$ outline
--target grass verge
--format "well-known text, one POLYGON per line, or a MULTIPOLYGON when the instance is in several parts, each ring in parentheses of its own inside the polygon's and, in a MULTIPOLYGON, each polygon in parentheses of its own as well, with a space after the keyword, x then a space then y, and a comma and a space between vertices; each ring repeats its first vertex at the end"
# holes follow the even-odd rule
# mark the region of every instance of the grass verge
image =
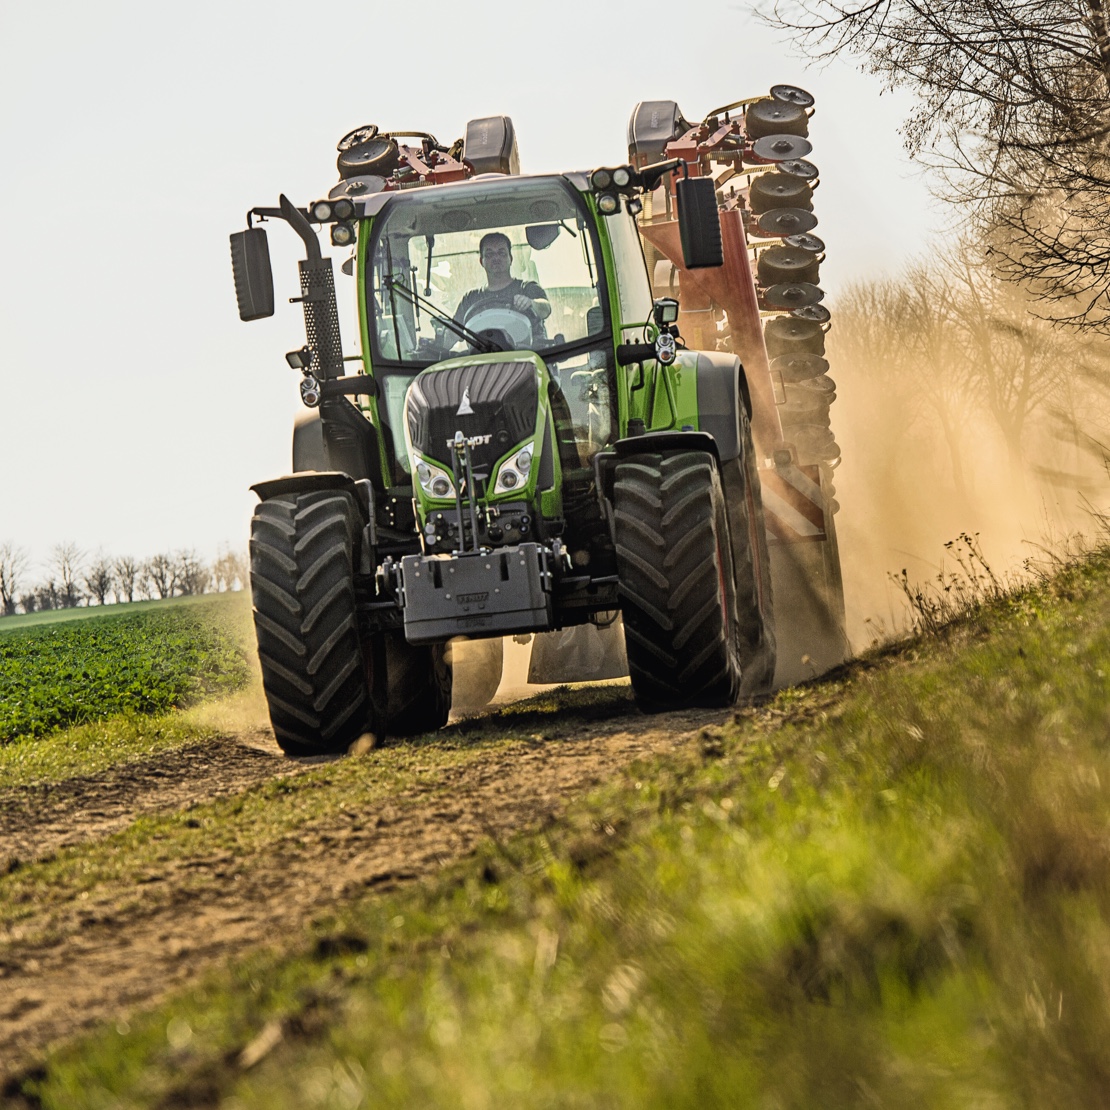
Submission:
POLYGON ((116 1107, 598 1106, 930 1107, 1102 1106, 1110 1089, 1110 700, 1110 559, 1103 553, 1041 587, 997 602, 972 619, 887 660, 860 665, 832 684, 784 693, 768 708, 740 712, 732 725, 703 733, 696 752, 634 768, 547 832, 496 845, 441 880, 353 904, 290 954, 262 953, 147 1012, 56 1053, 22 1091, 36 1105, 53 1108, 116 1107))

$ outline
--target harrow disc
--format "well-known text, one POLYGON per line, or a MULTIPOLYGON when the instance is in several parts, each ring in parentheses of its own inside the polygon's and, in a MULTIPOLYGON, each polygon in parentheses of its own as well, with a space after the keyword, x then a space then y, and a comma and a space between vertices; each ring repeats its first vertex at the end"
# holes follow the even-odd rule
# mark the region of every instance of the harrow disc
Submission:
POLYGON ((378 176, 368 175, 345 178, 329 191, 328 198, 332 200, 347 196, 354 197, 366 196, 385 190, 385 178, 378 176))
POLYGON ((349 132, 340 139, 336 147, 337 151, 342 152, 364 143, 368 142, 378 134, 379 130, 377 125, 371 124, 358 127, 349 132))
POLYGON ((788 134, 768 135, 755 141, 752 146, 750 161, 760 164, 770 164, 779 163, 792 159, 801 159, 811 152, 813 146, 806 138, 788 134))
POLYGON ((387 177, 397 166, 400 160, 398 144, 391 138, 384 136, 378 136, 341 151, 337 160, 337 167, 341 176, 347 178, 370 174, 387 177))
POLYGON ((771 364, 772 371, 780 374, 784 383, 797 384, 817 381, 827 376, 829 365, 827 360, 817 354, 800 351, 796 353, 790 353, 774 358, 771 364))
POLYGON ((762 213, 759 218, 757 226, 759 231, 768 236, 774 237, 791 236, 808 232, 818 224, 817 217, 810 211, 799 208, 784 208, 772 208, 762 213))
POLYGON ((786 391, 788 400, 799 396, 810 395, 823 397, 828 404, 835 398, 836 385, 833 379, 827 374, 821 374, 816 377, 801 381, 790 382, 786 391))
POLYGON ((831 403, 822 395, 808 396, 789 398, 777 406, 780 418, 784 424, 830 427, 829 407, 831 403))
POLYGON ((804 179, 784 173, 773 171, 761 175, 752 180, 749 191, 749 201, 752 211, 758 215, 777 208, 785 207, 807 209, 812 209, 812 191, 809 185, 804 179))
POLYGON ((783 241, 783 245, 821 255, 825 252, 825 241, 814 235, 804 233, 786 237, 783 241))
POLYGON ((791 315, 801 320, 815 323, 821 325, 828 323, 831 319, 831 315, 828 309, 822 305, 814 303, 810 305, 801 307, 792 311, 791 315))
POLYGON ((770 92, 773 99, 791 104, 804 109, 814 105, 814 97, 804 89, 787 84, 778 84, 771 87, 770 92))
POLYGON ((792 310, 813 305, 823 299, 825 293, 814 284, 805 282, 794 282, 775 284, 764 291, 764 301, 771 309, 792 310))
POLYGON ((790 429, 790 436, 798 453, 799 461, 803 466, 821 462, 832 463, 841 457, 841 450, 831 430, 825 427, 806 425, 796 425, 790 429))
POLYGON ((760 283, 766 286, 771 286, 780 283, 817 283, 819 279, 819 258, 810 251, 783 245, 769 248, 760 253, 757 260, 757 273, 760 283))
POLYGON ((753 140, 772 135, 789 134, 804 137, 808 135, 808 116, 802 107, 784 101, 772 99, 764 99, 753 103, 749 106, 745 115, 745 131, 748 137, 753 140))
POLYGON ((819 170, 815 164, 802 158, 788 160, 778 163, 777 168, 780 172, 808 181, 815 181, 819 175, 819 170))
MULTIPOLYGON (((825 348, 825 332, 818 324, 788 316, 770 319, 765 326, 765 339, 769 356, 773 358, 786 355, 823 355, 825 348)), ((819 370, 805 376, 816 376, 829 368, 825 363, 819 370)))

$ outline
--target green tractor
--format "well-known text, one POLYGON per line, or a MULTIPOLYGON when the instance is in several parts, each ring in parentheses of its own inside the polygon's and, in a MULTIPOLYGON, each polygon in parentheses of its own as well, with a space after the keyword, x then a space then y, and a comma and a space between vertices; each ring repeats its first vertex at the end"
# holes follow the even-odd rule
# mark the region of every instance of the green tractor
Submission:
POLYGON ((438 728, 447 721, 461 645, 497 645, 510 635, 547 644, 548 674, 559 672, 558 653, 570 644, 588 679, 628 671, 637 703, 648 712, 688 706, 724 706, 772 687, 776 654, 770 565, 752 428, 753 400, 740 358, 726 350, 687 350, 678 332, 679 301, 654 295, 640 231, 646 203, 677 228, 683 274, 725 268, 720 194, 697 158, 676 157, 561 174, 520 175, 511 120, 497 117, 470 122, 463 139, 448 147, 431 137, 360 128, 339 142, 340 183, 304 210, 282 197, 278 207, 251 209, 246 230, 231 237, 239 312, 244 321, 273 315, 274 296, 264 221, 285 220, 306 245, 299 279, 308 343, 287 355, 308 410, 293 432, 293 474, 253 486, 260 499, 251 526, 251 584, 263 682, 277 741, 290 755, 342 751, 363 734, 403 736, 438 728), (355 287, 359 355, 343 354, 331 258, 322 256, 319 235, 327 227, 355 287))

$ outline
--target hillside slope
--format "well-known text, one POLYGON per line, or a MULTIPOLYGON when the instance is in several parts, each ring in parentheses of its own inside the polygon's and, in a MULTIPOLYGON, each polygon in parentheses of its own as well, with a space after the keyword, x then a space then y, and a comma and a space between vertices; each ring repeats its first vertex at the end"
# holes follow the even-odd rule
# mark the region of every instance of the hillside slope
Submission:
MULTIPOLYGON (((445 735, 250 788, 236 809, 225 802, 116 834, 112 854, 136 852, 155 882, 189 867, 188 835, 227 853, 223 888, 261 861, 299 860, 286 881, 256 893, 277 915, 270 945, 145 1009, 123 996, 100 1028, 8 1081, 12 1105, 60 1107, 605 1106, 1102 1106, 1110 1089, 1110 705, 1110 557, 1101 554, 932 638, 855 664, 819 685, 784 692, 768 706, 674 720, 638 717, 619 689, 545 699, 514 721, 504 712, 445 735), (531 759, 566 753, 567 727, 579 753, 623 741, 599 791, 568 802, 590 777, 550 785, 530 799, 531 759), (463 822, 477 834, 497 808, 507 815, 441 858, 428 851, 426 822, 463 822), (304 933, 281 908, 329 873, 346 881, 331 899, 308 900, 304 933), (400 818, 399 860, 375 873, 376 844, 400 818)), ((10 910, 28 906, 44 946, 60 922, 79 919, 78 891, 123 897, 123 873, 73 849, 0 880, 5 943, 33 926, 10 910)), ((135 896, 113 928, 145 927, 164 899, 135 896)), ((194 900, 203 884, 182 885, 165 904, 204 935, 194 900)))

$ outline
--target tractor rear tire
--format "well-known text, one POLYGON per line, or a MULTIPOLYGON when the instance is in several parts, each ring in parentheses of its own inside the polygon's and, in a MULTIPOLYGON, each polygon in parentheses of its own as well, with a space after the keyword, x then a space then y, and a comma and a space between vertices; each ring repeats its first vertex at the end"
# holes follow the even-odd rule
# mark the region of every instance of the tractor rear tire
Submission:
POLYGON ((745 411, 740 412, 742 454, 736 459, 722 465, 722 482, 727 504, 732 545, 742 676, 741 697, 764 696, 773 689, 777 655, 777 643, 771 567, 760 484, 750 422, 745 411))
POLYGON ((732 554, 726 503, 715 459, 705 452, 690 451, 670 454, 647 453, 623 459, 617 464, 613 498, 617 565, 630 677, 637 703, 648 712, 687 706, 729 706, 738 699, 741 681, 741 653, 732 554))
POLYGON ((402 632, 382 633, 386 674, 386 702, 383 727, 386 734, 399 737, 412 736, 437 730, 447 723, 452 701, 452 668, 448 659, 448 644, 414 645, 408 643, 402 632))
POLYGON ((311 755, 344 751, 370 725, 371 705, 365 661, 359 641, 353 571, 362 522, 353 498, 345 492, 329 491, 274 496, 257 505, 251 526, 251 583, 254 617, 264 689, 277 743, 289 755, 311 755))

